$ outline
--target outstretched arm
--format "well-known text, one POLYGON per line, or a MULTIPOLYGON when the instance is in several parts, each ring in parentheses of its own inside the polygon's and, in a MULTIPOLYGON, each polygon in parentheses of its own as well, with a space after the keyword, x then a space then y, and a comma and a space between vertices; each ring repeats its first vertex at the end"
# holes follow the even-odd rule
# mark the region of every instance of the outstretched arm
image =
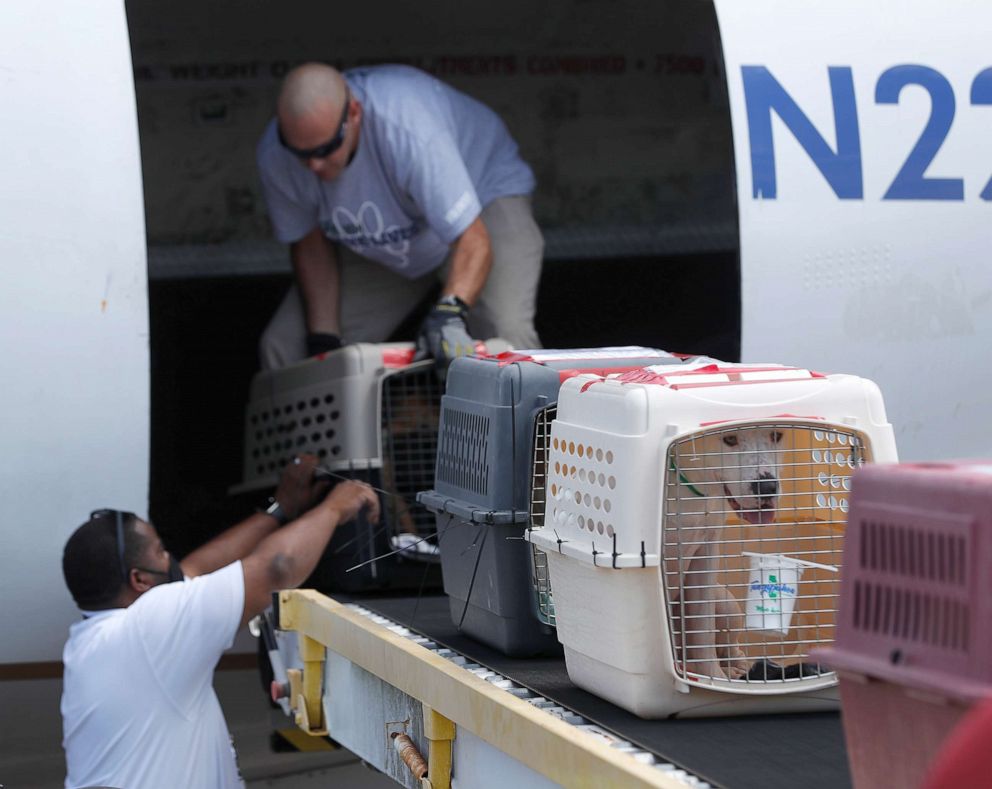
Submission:
POLYGON ((251 554, 242 561, 245 586, 245 598, 242 625, 270 604, 271 593, 280 589, 296 587, 308 577, 315 567, 337 526, 354 518, 365 508, 370 524, 378 523, 379 507, 378 497, 370 486, 363 482, 349 481, 338 484, 324 501, 282 529, 262 540, 251 554))
POLYGON ((272 515, 261 513, 253 515, 225 531, 189 554, 179 564, 187 578, 212 572, 249 555, 262 540, 274 532, 282 524, 297 517, 312 505, 328 489, 328 484, 314 482, 314 470, 319 462, 316 456, 303 455, 296 458, 283 469, 274 497, 284 514, 281 520, 272 515))

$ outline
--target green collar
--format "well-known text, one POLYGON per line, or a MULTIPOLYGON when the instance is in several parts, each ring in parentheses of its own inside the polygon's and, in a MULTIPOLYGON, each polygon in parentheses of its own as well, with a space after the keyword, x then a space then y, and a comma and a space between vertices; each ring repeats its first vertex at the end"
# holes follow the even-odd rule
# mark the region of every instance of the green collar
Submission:
POLYGON ((681 472, 677 470, 674 462, 674 458, 670 456, 670 470, 677 473, 679 481, 684 485, 695 495, 701 497, 705 495, 689 482, 689 480, 681 472))

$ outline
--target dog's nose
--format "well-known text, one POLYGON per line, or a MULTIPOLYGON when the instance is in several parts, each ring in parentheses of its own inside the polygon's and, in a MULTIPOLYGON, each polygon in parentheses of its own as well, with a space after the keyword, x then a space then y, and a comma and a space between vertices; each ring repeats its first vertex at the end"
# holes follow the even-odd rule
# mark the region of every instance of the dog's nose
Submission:
POLYGON ((760 497, 772 497, 777 495, 778 489, 778 481, 770 474, 764 472, 759 475, 759 479, 752 484, 756 495, 760 497))

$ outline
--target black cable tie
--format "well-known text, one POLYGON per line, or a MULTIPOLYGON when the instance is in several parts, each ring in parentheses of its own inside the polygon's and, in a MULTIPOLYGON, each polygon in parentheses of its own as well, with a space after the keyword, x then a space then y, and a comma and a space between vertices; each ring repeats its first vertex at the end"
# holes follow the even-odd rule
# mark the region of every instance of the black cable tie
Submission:
POLYGON ((645 542, 641 540, 641 550, 640 554, 641 556, 642 568, 646 567, 646 563, 645 542))
POLYGON ((614 532, 612 540, 613 541, 612 565, 615 570, 617 567, 617 558, 618 554, 616 550, 616 532, 614 532))
MULTIPOLYGON (((443 531, 446 533, 451 524, 454 517, 453 513, 448 512, 442 508, 442 512, 437 514, 447 515, 447 521, 443 527, 443 531)), ((438 534, 439 542, 440 542, 442 531, 435 526, 435 533, 438 534)))
POLYGON ((596 543, 592 542, 592 551, 593 563, 594 567, 598 566, 596 558, 599 552, 595 549, 595 544, 596 543))
POLYGON ((402 547, 381 555, 377 556, 346 569, 345 573, 348 573, 392 556, 404 552, 417 545, 430 539, 432 535, 428 535, 406 546, 402 547))
POLYGON ((456 629, 460 632, 470 604, 471 596, 474 586, 481 556, 484 548, 485 542, 490 530, 480 528, 482 535, 482 541, 477 554, 466 596, 465 605, 461 613, 456 629))

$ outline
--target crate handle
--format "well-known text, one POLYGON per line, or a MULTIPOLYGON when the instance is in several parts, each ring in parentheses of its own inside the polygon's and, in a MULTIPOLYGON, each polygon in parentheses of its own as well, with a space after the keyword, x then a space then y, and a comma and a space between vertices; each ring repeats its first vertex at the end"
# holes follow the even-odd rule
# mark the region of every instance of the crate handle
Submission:
POLYGON ((741 555, 744 556, 771 559, 778 557, 788 559, 789 561, 809 567, 817 568, 833 572, 839 572, 839 568, 835 566, 823 564, 796 558, 783 554, 774 554, 751 552, 744 551, 741 555))

